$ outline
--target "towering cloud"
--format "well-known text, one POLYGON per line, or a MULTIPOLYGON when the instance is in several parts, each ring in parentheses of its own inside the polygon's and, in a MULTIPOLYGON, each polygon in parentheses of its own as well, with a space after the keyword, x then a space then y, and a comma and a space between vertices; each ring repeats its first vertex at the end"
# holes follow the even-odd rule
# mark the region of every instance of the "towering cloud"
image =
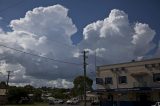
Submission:
POLYGON ((89 48, 91 52, 92 51, 97 52, 97 58, 99 57, 101 61, 106 60, 104 64, 110 63, 114 63, 130 61, 133 59, 135 59, 140 56, 144 56, 147 53, 152 49, 153 49, 154 45, 152 41, 155 35, 155 31, 149 27, 149 25, 141 23, 130 23, 128 17, 128 15, 123 11, 115 9, 112 9, 110 13, 108 17, 107 17, 103 20, 99 20, 90 24, 85 27, 83 32, 84 36, 84 40, 81 42, 80 47, 83 48, 89 48))
MULTIPOLYGON (((82 66, 72 63, 82 63, 80 56, 80 52, 84 49, 89 50, 89 62, 88 75, 93 76, 94 65, 95 53, 96 51, 97 61, 98 65, 114 63, 130 61, 137 58, 139 59, 155 47, 155 45, 152 41, 155 35, 155 31, 150 28, 148 24, 136 22, 137 23, 130 23, 127 14, 123 11, 116 9, 111 10, 110 15, 103 20, 99 20, 88 25, 84 28, 83 33, 83 39, 77 46, 72 44, 71 36, 77 32, 77 28, 73 23, 71 18, 68 15, 68 9, 60 5, 53 5, 55 6, 43 7, 39 7, 27 12, 24 18, 17 19, 10 22, 11 32, 6 32, 0 29, 0 69, 3 70, 1 74, 6 74, 6 70, 14 70, 13 75, 15 75, 11 77, 11 84, 23 85, 27 84, 31 84, 35 86, 42 86, 69 87, 73 86, 72 81, 76 76, 82 74, 82 66), (20 50, 38 55, 45 56, 57 60, 61 60, 69 62, 65 63, 58 61, 52 61, 47 59, 18 52, 1 46, 6 44, 6 46, 20 50)), ((4 76, 0 74, 0 79, 6 80, 4 76)))
MULTIPOLYGON (((21 18, 16 20, 12 20, 10 24, 10 28, 11 27, 13 31, 11 32, 3 32, 3 30, 0 31, 0 44, 3 45, 23 51, 31 53, 38 55, 45 56, 57 60, 70 61, 73 57, 73 52, 77 48, 73 45, 72 44, 71 37, 77 30, 76 26, 72 23, 72 19, 68 16, 68 9, 60 5, 53 5, 55 6, 43 7, 39 7, 27 12, 24 18, 21 18)), ((19 65, 19 69, 13 69, 14 71, 15 76, 11 78, 14 83, 17 81, 17 82, 21 81, 21 84, 25 82, 29 83, 33 82, 33 79, 36 83, 37 79, 45 79, 45 80, 41 82, 45 82, 48 80, 57 80, 59 83, 54 83, 54 85, 58 84, 60 85, 57 86, 64 86, 60 84, 64 84, 63 82, 66 81, 75 75, 77 74, 76 68, 78 70, 77 66, 75 65, 62 63, 62 62, 53 61, 38 57, 29 55, 22 53, 3 47, 0 48, 1 61, 3 61, 7 64, 11 64, 16 66, 19 65), (63 79, 67 79, 67 80, 59 80, 59 78, 63 79)), ((4 63, 0 65, 3 67, 4 63)), ((40 82, 39 86, 42 84, 40 82)), ((48 85, 51 85, 51 81, 50 84, 48 85)))

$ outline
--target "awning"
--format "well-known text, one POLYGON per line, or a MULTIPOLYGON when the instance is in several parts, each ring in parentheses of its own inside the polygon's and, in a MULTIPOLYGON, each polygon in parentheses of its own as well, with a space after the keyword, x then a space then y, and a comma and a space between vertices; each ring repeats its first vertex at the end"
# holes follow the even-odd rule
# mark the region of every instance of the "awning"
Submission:
POLYGON ((116 89, 112 89, 104 90, 106 89, 102 90, 96 90, 97 93, 123 93, 136 92, 144 93, 147 92, 151 92, 152 90, 152 88, 148 87, 137 87, 135 88, 122 88, 116 89))
POLYGON ((146 76, 150 74, 146 72, 138 72, 136 73, 131 73, 131 76, 136 77, 146 76))

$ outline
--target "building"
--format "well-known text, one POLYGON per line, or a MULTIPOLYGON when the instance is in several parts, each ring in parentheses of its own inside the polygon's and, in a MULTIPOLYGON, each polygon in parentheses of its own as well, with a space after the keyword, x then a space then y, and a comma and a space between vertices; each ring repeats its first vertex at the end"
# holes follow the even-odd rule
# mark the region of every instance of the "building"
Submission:
MULTIPOLYGON (((93 101, 97 100, 98 102, 99 98, 99 94, 98 96, 96 92, 88 91, 86 93, 86 101, 92 102, 93 101)), ((79 96, 78 98, 79 100, 84 101, 84 95, 81 96, 83 97, 79 96)))
POLYGON ((151 106, 152 101, 153 102, 160 101, 160 58, 156 59, 154 59, 139 61, 134 61, 126 63, 124 63, 109 65, 98 66, 97 69, 96 73, 96 77, 97 91, 100 96, 101 104, 103 106, 113 106, 114 103, 118 106, 151 106))
POLYGON ((0 106, 6 104, 7 100, 6 90, 6 86, 0 84, 0 106))

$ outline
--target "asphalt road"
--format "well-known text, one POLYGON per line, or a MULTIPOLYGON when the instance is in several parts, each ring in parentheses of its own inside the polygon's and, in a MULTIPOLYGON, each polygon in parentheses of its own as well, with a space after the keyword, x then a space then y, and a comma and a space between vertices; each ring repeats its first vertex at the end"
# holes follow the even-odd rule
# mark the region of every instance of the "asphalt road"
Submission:
MULTIPOLYGON (((64 103, 65 104, 60 104, 48 105, 51 106, 84 106, 84 103, 81 103, 73 105, 68 104, 64 103)), ((87 103, 86 106, 91 106, 91 103, 87 103)), ((97 106, 99 105, 94 105, 97 106)))
MULTIPOLYGON (((47 103, 40 103, 30 104, 26 105, 28 104, 24 105, 4 105, 7 106, 84 106, 84 103, 82 102, 76 105, 70 105, 65 103, 63 104, 58 104, 50 105, 47 103)), ((87 103, 87 105, 85 106, 91 106, 91 103, 87 103)), ((93 105, 96 106, 100 106, 98 105, 93 105)))

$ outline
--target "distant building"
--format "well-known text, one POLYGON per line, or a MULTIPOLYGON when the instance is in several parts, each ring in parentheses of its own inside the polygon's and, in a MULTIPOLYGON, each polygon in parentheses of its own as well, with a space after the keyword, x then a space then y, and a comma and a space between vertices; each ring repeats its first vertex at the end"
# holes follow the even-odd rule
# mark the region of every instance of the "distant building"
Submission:
POLYGON ((96 77, 97 91, 100 96, 101 100, 101 106, 113 106, 113 104, 117 104, 119 106, 151 106, 152 101, 153 102, 160 101, 160 58, 156 59, 153 59, 141 61, 131 61, 133 62, 124 63, 109 65, 98 66, 97 69, 96 73, 96 77))
POLYGON ((45 101, 49 100, 47 99, 51 97, 52 99, 52 93, 50 93, 46 91, 42 91, 41 99, 45 101))
MULTIPOLYGON (((86 92, 86 100, 88 101, 92 101, 99 100, 99 94, 98 96, 96 92, 87 91, 89 92, 86 92)), ((83 100, 82 101, 84 100, 84 96, 83 94, 82 99, 80 95, 79 100, 83 100)))
POLYGON ((2 85, 0 85, 0 105, 4 105, 7 101, 6 92, 6 86, 2 85))

